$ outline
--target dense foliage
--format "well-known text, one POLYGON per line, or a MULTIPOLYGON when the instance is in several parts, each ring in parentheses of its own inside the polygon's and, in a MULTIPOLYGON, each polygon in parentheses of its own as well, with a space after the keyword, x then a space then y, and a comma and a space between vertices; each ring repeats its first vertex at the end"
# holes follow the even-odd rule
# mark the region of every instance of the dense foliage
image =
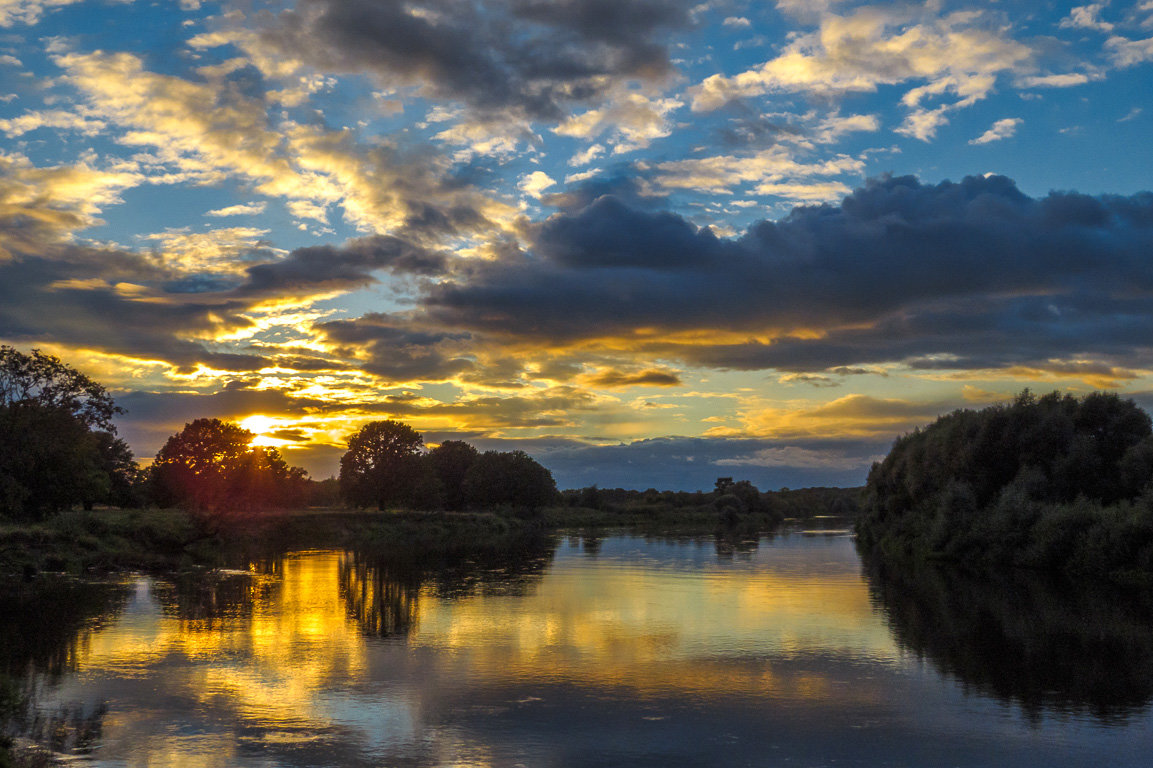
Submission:
POLYGON ((427 462, 431 467, 440 485, 441 502, 446 509, 459 510, 465 507, 468 501, 464 489, 465 478, 480 454, 474 446, 462 441, 446 441, 427 453, 427 462))
POLYGON ((343 497, 349 505, 357 507, 377 507, 381 509, 399 506, 415 506, 428 492, 428 472, 422 460, 423 438, 411 427, 401 422, 390 420, 367 423, 349 438, 347 451, 341 459, 339 480, 343 497))
POLYGON ((485 451, 472 464, 464 477, 463 488, 464 497, 474 506, 498 505, 513 507, 525 510, 537 510, 556 501, 557 489, 551 472, 521 450, 509 452, 485 451))
POLYGON ((300 504, 305 492, 305 473, 303 469, 288 466, 276 449, 251 445, 253 434, 237 425, 216 419, 197 419, 169 438, 158 454, 149 471, 149 494, 154 503, 162 507, 181 506, 203 512, 240 511, 300 504))
POLYGON ((348 450, 341 460, 340 487, 347 504, 360 507, 461 510, 500 507, 535 510, 556 500, 556 487, 550 472, 522 451, 479 453, 473 446, 461 441, 448 441, 424 453, 422 436, 403 422, 386 420, 368 423, 350 437, 348 450))
POLYGON ((1011 403, 976 411, 959 410, 897 440, 888 456, 871 470, 866 489, 866 511, 857 524, 861 544, 893 554, 952 558, 969 563, 1005 564, 1117 575, 1135 571, 1153 572, 1153 432, 1149 416, 1134 403, 1112 394, 1097 393, 1081 398, 1053 393, 1037 399, 1026 390, 1011 403))
POLYGON ((18 518, 38 518, 80 503, 88 507, 96 503, 130 504, 136 467, 127 445, 116 436, 112 418, 119 410, 104 387, 54 357, 34 350, 28 355, 6 346, 0 346, 0 515, 18 518))
POLYGON ((777 491, 761 491, 748 480, 734 481, 730 478, 719 478, 712 492, 662 491, 652 488, 642 491, 629 489, 588 487, 561 491, 561 503, 567 507, 589 509, 615 514, 629 514, 645 512, 711 510, 727 518, 740 517, 747 514, 758 515, 777 520, 811 518, 817 516, 851 517, 859 512, 859 488, 811 488, 791 490, 785 487, 777 491))

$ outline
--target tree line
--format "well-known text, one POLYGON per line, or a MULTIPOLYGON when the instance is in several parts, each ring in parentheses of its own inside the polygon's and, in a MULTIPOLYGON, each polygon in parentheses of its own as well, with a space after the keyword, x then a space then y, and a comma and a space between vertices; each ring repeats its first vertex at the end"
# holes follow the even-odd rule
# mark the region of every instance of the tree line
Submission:
POLYGON ((462 510, 466 508, 503 507, 522 511, 535 511, 557 501, 557 488, 550 471, 519 449, 509 452, 487 451, 482 453, 466 442, 449 440, 425 452, 422 435, 400 421, 384 420, 363 425, 348 441, 349 449, 341 458, 339 481, 343 499, 349 506, 360 507, 462 510))
POLYGON ((559 492, 550 471, 523 451, 482 451, 463 441, 449 440, 428 449, 418 431, 400 421, 382 420, 365 424, 349 437, 338 478, 315 482, 303 468, 290 466, 277 449, 252 445, 255 435, 237 424, 214 418, 197 418, 169 437, 148 468, 140 469, 126 443, 116 435, 113 417, 123 412, 103 386, 52 356, 34 350, 28 354, 0 346, 0 516, 35 520, 76 505, 184 507, 205 518, 276 508, 344 505, 359 508, 437 510, 506 509, 529 515, 551 505, 613 513, 650 512, 707 508, 733 521, 751 514, 779 519, 825 514, 843 515, 856 513, 855 490, 821 488, 762 492, 746 480, 719 478, 711 493, 588 488, 559 492))
POLYGON ((103 386, 53 356, 34 350, 26 354, 7 346, 0 346, 0 516, 35 520, 78 505, 185 507, 204 516, 249 512, 260 509, 345 504, 353 507, 447 509, 506 507, 518 510, 536 510, 557 500, 557 488, 550 472, 522 451, 482 453, 463 441, 449 441, 426 451, 420 434, 404 423, 388 420, 367 423, 350 437, 338 480, 312 481, 303 468, 290 466, 276 448, 251 445, 255 435, 237 424, 213 418, 196 419, 168 439, 148 468, 140 470, 127 444, 117 436, 112 417, 123 412, 103 386))
POLYGON ((1124 577, 1137 573, 1153 574, 1153 421, 1135 402, 1105 392, 1079 398, 1054 392, 1039 398, 1026 390, 1010 403, 979 410, 958 410, 897 440, 885 460, 873 466, 866 484, 864 513, 857 523, 860 545, 890 555, 952 559, 970 565, 1010 565, 1124 577))

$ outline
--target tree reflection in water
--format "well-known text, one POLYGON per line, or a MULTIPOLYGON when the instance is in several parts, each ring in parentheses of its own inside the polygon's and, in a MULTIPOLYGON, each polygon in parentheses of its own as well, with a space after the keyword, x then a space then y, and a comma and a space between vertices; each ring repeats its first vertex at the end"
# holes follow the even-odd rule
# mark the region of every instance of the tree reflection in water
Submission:
POLYGON ((1034 723, 1046 714, 1087 714, 1104 724, 1123 724, 1147 708, 1153 698, 1153 599, 1148 595, 1097 582, 1075 582, 1045 574, 1020 570, 980 576, 932 563, 886 563, 862 553, 872 601, 882 609, 898 646, 926 660, 968 689, 1018 706, 1034 723))
POLYGON ((523 595, 538 581, 553 559, 558 542, 557 538, 541 534, 529 534, 504 543, 502 547, 481 546, 467 556, 455 551, 450 556, 441 554, 367 550, 351 552, 342 560, 339 575, 339 587, 349 614, 367 635, 378 637, 403 637, 416 629, 421 593, 427 593, 440 598, 460 598, 475 595, 523 595))
POLYGON ((14 739, 36 745, 25 756, 48 763, 48 753, 87 754, 99 738, 107 708, 102 703, 89 710, 78 704, 68 703, 47 711, 39 704, 44 686, 52 686, 65 674, 77 670, 85 647, 94 633, 118 616, 127 600, 128 588, 122 584, 84 582, 71 579, 46 577, 31 583, 5 583, 0 590, 0 763, 14 739))

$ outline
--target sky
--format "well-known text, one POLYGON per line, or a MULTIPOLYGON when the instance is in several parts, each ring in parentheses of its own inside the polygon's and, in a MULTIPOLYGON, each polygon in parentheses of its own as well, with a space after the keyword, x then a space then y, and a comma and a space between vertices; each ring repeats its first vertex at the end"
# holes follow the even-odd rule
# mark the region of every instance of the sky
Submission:
POLYGON ((860 484, 897 436, 956 408, 989 406, 1025 389, 1083 394, 1105 388, 1153 406, 1153 2, 854 3, 847 0, 334 0, 262 1, 0 0, 0 343, 54 354, 106 385, 123 408, 119 432, 145 462, 186 422, 204 416, 237 421, 319 479, 334 474, 350 433, 373 419, 401 419, 422 433, 428 446, 460 438, 484 450, 524 449, 552 470, 559 485, 708 490, 719 475, 750 479, 761 488, 860 484))

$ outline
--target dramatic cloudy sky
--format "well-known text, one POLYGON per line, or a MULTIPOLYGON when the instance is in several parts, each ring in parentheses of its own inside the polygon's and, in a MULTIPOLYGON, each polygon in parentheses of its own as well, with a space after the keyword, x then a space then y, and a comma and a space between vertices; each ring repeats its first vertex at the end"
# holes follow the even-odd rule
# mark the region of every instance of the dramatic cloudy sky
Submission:
POLYGON ((849 0, 225 0, 0 0, 0 343, 52 352, 106 384, 127 410, 119 428, 144 460, 188 420, 207 415, 238 420, 320 478, 332 474, 348 433, 371 419, 400 418, 424 433, 429 444, 456 437, 486 448, 525 448, 553 470, 561 484, 706 489, 719 474, 750 478, 761 487, 859 483, 896 435, 953 408, 989 404, 1021 391, 1114 389, 1153 404, 1153 396, 1153 139, 1153 1, 856 3, 849 0))

